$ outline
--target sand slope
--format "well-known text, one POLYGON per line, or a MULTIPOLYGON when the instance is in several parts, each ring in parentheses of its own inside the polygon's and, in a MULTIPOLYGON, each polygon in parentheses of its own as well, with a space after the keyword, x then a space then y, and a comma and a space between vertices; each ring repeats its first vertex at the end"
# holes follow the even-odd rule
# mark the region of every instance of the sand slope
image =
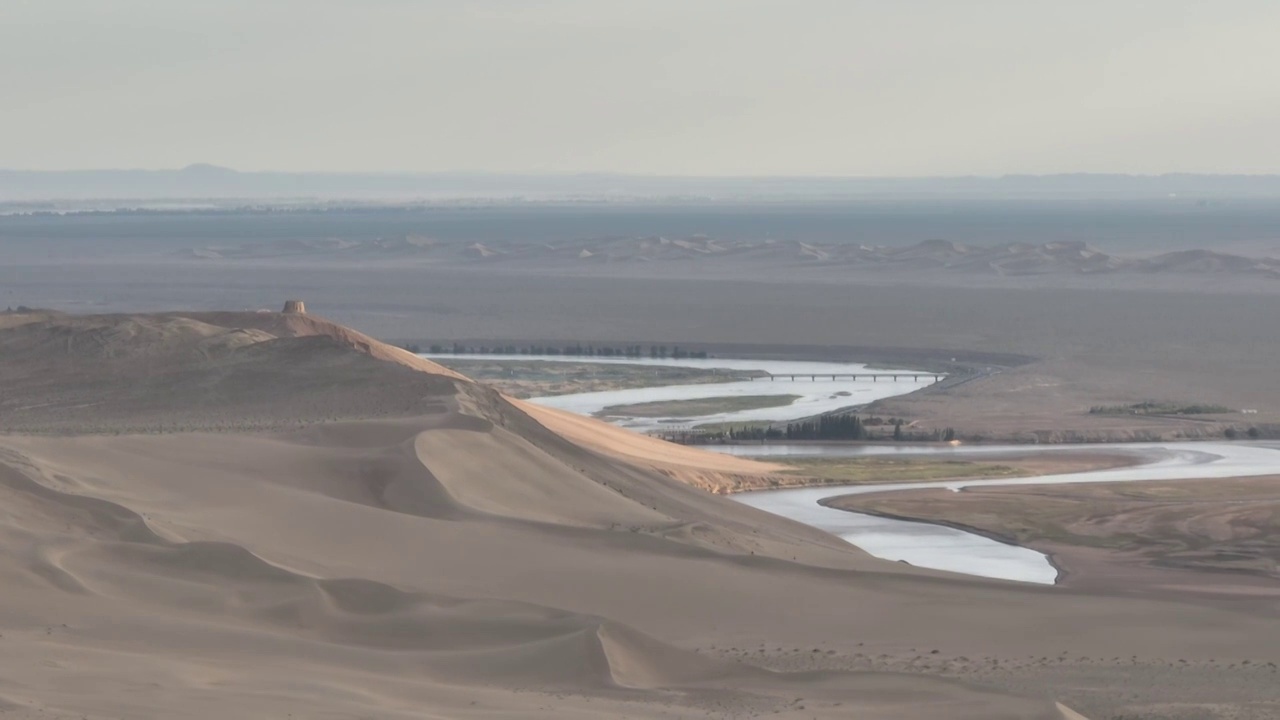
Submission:
MULTIPOLYGON (((577 561, 567 557, 540 567, 533 558, 574 547, 593 564, 619 564, 615 577, 637 555, 643 565, 719 563, 705 547, 629 531, 583 530, 472 511, 470 503, 446 495, 407 506, 426 515, 335 497, 345 461, 398 455, 402 444, 351 452, 293 440, 179 435, 163 437, 7 440, 0 489, 6 511, 0 531, 6 550, 0 568, 7 592, 1 615, 5 640, 15 651, 0 661, 0 671, 26 691, 5 696, 18 707, 31 703, 50 712, 162 717, 221 686, 227 699, 205 698, 209 717, 264 712, 276 702, 298 710, 331 706, 334 691, 313 696, 300 671, 349 691, 335 706, 370 714, 400 707, 405 717, 435 717, 471 707, 444 699, 463 690, 491 711, 523 707, 519 696, 533 693, 551 718, 587 702, 603 714, 721 716, 785 709, 795 696, 821 698, 829 709, 867 707, 869 717, 926 717, 910 707, 961 702, 958 717, 1049 717, 1038 701, 981 693, 926 678, 887 678, 885 687, 860 676, 781 674, 678 646, 595 613, 610 603, 574 603, 577 561), (559 609, 488 583, 494 577, 514 586, 528 573, 548 576, 535 583, 575 608, 559 609), (278 463, 294 464, 310 476, 334 457, 344 458, 326 477, 299 482, 271 477, 278 463), (144 682, 161 686, 145 708, 135 696, 109 689, 144 682), (30 658, 47 658, 66 673, 32 670, 30 658), (269 677, 275 699, 248 697, 269 677), (85 690, 55 693, 66 676, 85 690), (174 472, 194 459, 197 469, 180 478, 174 472), (406 708, 443 692, 415 714, 406 708), (106 654, 122 658, 104 668, 106 654)), ((630 511, 623 499, 613 511, 618 522, 665 524, 655 512, 630 511)), ((573 523, 611 512, 589 502, 573 523)), ((646 571, 631 592, 663 579, 646 571)), ((453 446, 471 451, 464 437, 453 446)), ((483 475, 471 479, 484 490, 483 475)))
POLYGON ((83 318, 25 324, 0 333, 8 383, 2 419, 8 428, 57 421, 61 433, 0 435, 0 706, 8 717, 158 718, 293 717, 466 718, 730 717, 837 718, 1063 718, 1055 700, 1077 707, 1078 681, 1050 673, 1015 683, 990 678, 981 670, 1035 655, 1261 658, 1277 646, 1276 609, 1263 602, 1222 607, 1074 594, 945 576, 871 559, 833 538, 691 487, 679 477, 770 468, 634 438, 591 421, 527 410, 492 391, 311 320, 257 314, 83 318), (112 423, 234 417, 243 410, 259 414, 263 429, 113 434, 84 432, 112 423), (55 393, 56 414, 28 404, 65 386, 88 405, 78 408, 55 393), (421 393, 390 409, 366 402, 387 403, 410 391, 421 393))

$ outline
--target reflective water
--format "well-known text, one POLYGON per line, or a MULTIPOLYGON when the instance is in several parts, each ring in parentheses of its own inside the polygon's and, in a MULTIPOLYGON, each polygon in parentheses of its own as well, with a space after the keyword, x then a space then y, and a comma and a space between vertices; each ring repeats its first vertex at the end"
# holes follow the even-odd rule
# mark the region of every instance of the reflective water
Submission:
MULTIPOLYGON (((733 496, 734 500, 828 531, 880 558, 964 574, 1052 585, 1059 574, 1044 554, 957 529, 927 523, 881 518, 824 507, 820 501, 843 495, 936 488, 961 492, 968 487, 1235 477, 1280 473, 1280 445, 1265 443, 1136 443, 1096 445, 1017 446, 855 445, 789 444, 707 446, 711 450, 741 456, 848 457, 894 454, 954 457, 960 459, 1010 452, 1105 452, 1133 455, 1139 464, 1124 468, 1024 478, 844 486, 753 492, 733 496)), ((669 386, 535 398, 533 402, 589 415, 611 406, 648 402, 753 395, 801 395, 800 399, 787 406, 679 418, 616 417, 617 424, 643 431, 675 422, 687 424, 796 419, 910 392, 933 383, 932 375, 919 381, 781 380, 669 386)), ((734 370, 759 370, 778 375, 806 376, 870 372, 866 364, 726 359, 589 358, 589 362, 734 370)), ((559 356, 450 355, 457 358, 583 362, 587 358, 559 356)))
POLYGON ((644 403, 729 397, 798 395, 799 399, 782 406, 699 415, 670 415, 659 418, 630 416, 623 410, 611 414, 610 422, 639 431, 651 430, 668 426, 726 422, 785 421, 809 417, 917 390, 936 382, 933 375, 915 375, 919 371, 872 368, 864 364, 802 361, 721 359, 588 358, 568 356, 490 355, 441 355, 430 358, 447 362, 450 358, 492 360, 526 360, 696 368, 708 370, 761 371, 786 378, 639 388, 534 398, 532 402, 585 415, 593 415, 609 407, 644 403), (856 373, 900 374, 899 379, 831 379, 831 375, 847 375, 856 373))
POLYGON ((1237 477, 1280 473, 1280 451, 1274 443, 1147 443, 1120 445, 1042 446, 856 446, 812 445, 728 446, 713 449, 740 456, 860 456, 888 454, 942 456, 961 458, 1011 452, 1084 452, 1101 450, 1135 456, 1141 464, 1124 468, 1024 478, 845 486, 755 492, 732 496, 735 500, 830 532, 876 556, 919 566, 988 577, 1052 585, 1059 574, 1044 554, 945 526, 876 517, 828 508, 819 503, 825 499, 846 495, 934 488, 943 488, 958 492, 972 487, 1237 477))

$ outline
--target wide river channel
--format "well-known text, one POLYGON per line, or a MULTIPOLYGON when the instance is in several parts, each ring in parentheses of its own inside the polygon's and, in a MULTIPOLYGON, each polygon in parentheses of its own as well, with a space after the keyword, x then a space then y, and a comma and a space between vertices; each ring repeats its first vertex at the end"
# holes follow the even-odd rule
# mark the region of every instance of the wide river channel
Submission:
MULTIPOLYGON (((1124 468, 1032 477, 822 487, 750 492, 732 496, 739 502, 825 530, 879 558, 972 575, 1043 584, 1055 584, 1059 572, 1043 553, 958 529, 927 523, 883 518, 825 507, 821 501, 845 495, 943 488, 958 492, 970 487, 1238 477, 1280 474, 1280 443, 1185 442, 1091 445, 1015 446, 853 445, 779 444, 706 446, 710 450, 741 456, 848 457, 893 454, 899 456, 941 456, 964 459, 1011 452, 1106 452, 1131 455, 1138 463, 1124 468)), ((557 356, 478 356, 432 356, 447 365, 450 358, 646 365, 767 372, 777 376, 795 375, 799 380, 766 380, 653 387, 537 398, 531 401, 591 416, 606 407, 658 401, 699 399, 738 395, 800 395, 791 405, 706 416, 662 419, 662 423, 741 422, 751 420, 791 420, 908 393, 935 382, 932 375, 915 380, 810 380, 814 374, 897 373, 909 375, 913 371, 871 370, 861 364, 739 359, 610 359, 557 356)), ((650 418, 616 417, 616 424, 643 431, 662 425, 650 418)))
POLYGON ((450 359, 496 361, 540 361, 698 369, 709 371, 725 371, 739 376, 752 371, 770 373, 778 378, 648 387, 532 398, 532 402, 585 415, 594 415, 608 408, 652 402, 664 402, 727 397, 772 396, 799 396, 787 405, 693 416, 653 418, 627 415, 624 410, 610 413, 610 422, 643 432, 673 425, 693 425, 710 423, 795 420, 914 391, 935 382, 935 375, 918 371, 872 368, 864 364, 796 361, 721 359, 610 358, 565 356, 493 355, 431 355, 425 356, 448 366, 450 359), (855 381, 848 376, 859 374, 863 376, 855 381), (886 376, 872 380, 870 374, 886 376), (898 375, 897 381, 887 376, 898 375))

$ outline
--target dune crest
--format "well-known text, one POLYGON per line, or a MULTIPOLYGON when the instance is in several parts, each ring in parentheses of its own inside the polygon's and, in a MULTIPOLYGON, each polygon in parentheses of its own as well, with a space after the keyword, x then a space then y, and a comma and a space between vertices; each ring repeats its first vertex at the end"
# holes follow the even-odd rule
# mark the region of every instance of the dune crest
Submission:
POLYGON ((779 465, 711 452, 688 446, 679 445, 636 433, 583 416, 518 400, 510 399, 511 403, 540 423, 568 440, 622 461, 662 470, 669 476, 710 491, 723 487, 736 475, 759 476, 772 474, 784 469, 779 465))
POLYGON ((350 328, 314 315, 295 312, 265 313, 201 312, 197 313, 185 313, 181 316, 221 326, 258 329, 275 337, 288 338, 324 336, 376 359, 395 363, 430 374, 465 380, 464 376, 405 350, 380 341, 350 328))

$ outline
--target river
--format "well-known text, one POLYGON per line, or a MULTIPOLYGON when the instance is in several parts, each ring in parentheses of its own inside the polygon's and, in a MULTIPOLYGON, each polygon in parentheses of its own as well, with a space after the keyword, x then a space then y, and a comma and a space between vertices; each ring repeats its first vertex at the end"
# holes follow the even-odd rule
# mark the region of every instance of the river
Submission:
POLYGON ((595 415, 606 408, 646 403, 729 397, 799 395, 787 405, 690 416, 670 415, 658 418, 627 415, 624 409, 611 413, 610 422, 642 432, 675 425, 688 426, 711 423, 796 420, 911 392, 936 382, 933 374, 914 375, 912 370, 873 368, 864 364, 806 361, 724 359, 610 358, 552 355, 546 356, 516 355, 459 355, 425 355, 447 366, 450 359, 501 361, 537 361, 691 368, 740 372, 755 371, 797 377, 793 380, 783 378, 637 388, 532 398, 531 402, 585 415, 595 415), (863 378, 831 380, 830 376, 868 373, 901 374, 900 380, 863 378))
POLYGON ((963 459, 1010 452, 1103 452, 1133 455, 1139 464, 1116 469, 1031 477, 806 488, 746 493, 733 496, 734 500, 831 532, 877 557, 925 567, 988 577, 1054 585, 1059 572, 1042 553, 953 528, 927 523, 896 520, 829 508, 819 503, 824 500, 845 495, 941 488, 959 492, 972 487, 1117 482, 1180 479, 1241 477, 1280 473, 1280 446, 1268 443, 1218 443, 1190 442, 1055 446, 875 446, 797 445, 723 446, 715 449, 740 456, 814 456, 923 455, 963 459))
MULTIPOLYGON (((825 507, 820 501, 844 495, 940 488, 960 492, 969 487, 1237 477, 1280 474, 1280 443, 1190 442, 1036 446, 984 445, 980 446, 783 444, 708 446, 709 450, 742 456, 849 457, 891 454, 905 456, 944 456, 964 459, 1011 452, 1105 452, 1134 455, 1137 464, 1123 468, 1031 477, 803 488, 752 492, 732 496, 736 501, 822 529, 880 558, 930 568, 986 577, 1042 584, 1055 584, 1059 572, 1043 553, 958 529, 927 523, 883 518, 825 507)), ((676 419, 684 423, 796 419, 914 391, 934 382, 921 376, 920 381, 755 381, 656 387, 536 398, 531 401, 587 415, 615 405, 736 395, 795 394, 802 398, 787 406, 676 419)), ((446 364, 449 357, 497 360, 535 360, 765 371, 777 375, 800 375, 871 372, 862 364, 767 360, 715 359, 586 358, 559 356, 458 356, 433 356, 446 364)), ((615 423, 642 431, 671 421, 619 416, 615 423)))

